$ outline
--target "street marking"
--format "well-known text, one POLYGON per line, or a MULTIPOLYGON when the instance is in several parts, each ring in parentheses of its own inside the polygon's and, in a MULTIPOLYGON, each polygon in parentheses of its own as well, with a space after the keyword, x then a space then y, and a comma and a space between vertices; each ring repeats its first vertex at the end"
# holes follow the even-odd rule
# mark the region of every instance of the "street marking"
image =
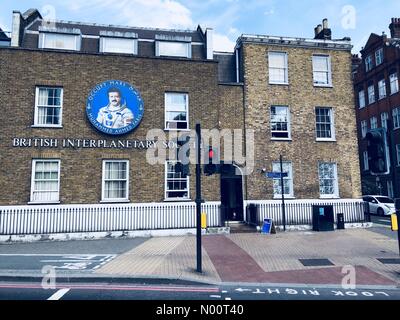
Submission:
POLYGON ((221 298, 221 296, 219 295, 210 295, 210 298, 221 298))
POLYGON ((61 289, 57 291, 57 292, 47 299, 47 300, 51 300, 55 301, 56 300, 60 300, 66 293, 70 291, 70 289, 68 288, 63 288, 65 289, 61 289))

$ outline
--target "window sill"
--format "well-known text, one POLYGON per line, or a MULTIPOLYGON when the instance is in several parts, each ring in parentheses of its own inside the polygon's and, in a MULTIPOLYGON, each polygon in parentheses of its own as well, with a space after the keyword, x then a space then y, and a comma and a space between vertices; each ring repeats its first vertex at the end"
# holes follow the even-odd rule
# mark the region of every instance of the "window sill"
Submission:
POLYGON ((167 198, 163 200, 165 201, 163 202, 190 202, 193 200, 189 198, 167 198))
POLYGON ((281 82, 283 83, 279 82, 269 82, 269 85, 276 85, 289 86, 289 85, 288 81, 287 83, 281 82))
POLYGON ((164 131, 170 131, 178 132, 180 131, 185 132, 189 132, 192 130, 190 129, 177 129, 165 128, 164 131))
POLYGON ((39 128, 54 129, 61 129, 64 127, 61 125, 31 125, 31 128, 39 128))
MULTIPOLYGON (((274 198, 272 199, 277 200, 281 200, 282 198, 282 196, 280 195, 274 195, 274 198)), ((285 194, 284 199, 296 199, 296 197, 292 196, 286 196, 285 194)))
POLYGON ((328 195, 330 196, 326 195, 328 196, 320 196, 320 199, 340 199, 340 197, 335 195, 328 195))
POLYGON ((333 88, 333 85, 331 84, 318 84, 314 83, 314 85, 313 83, 314 87, 323 88, 333 88))
POLYGON ((101 200, 100 203, 105 203, 103 204, 110 203, 130 203, 130 200, 128 199, 109 199, 107 200, 101 200))
POLYGON ((31 205, 39 205, 54 204, 59 204, 62 202, 58 201, 39 201, 41 202, 37 201, 31 201, 26 204, 31 205))
POLYGON ((272 136, 271 141, 288 141, 288 142, 292 141, 292 138, 273 138, 272 136))
POLYGON ((319 142, 337 142, 337 140, 335 139, 331 139, 317 138, 316 141, 319 142))

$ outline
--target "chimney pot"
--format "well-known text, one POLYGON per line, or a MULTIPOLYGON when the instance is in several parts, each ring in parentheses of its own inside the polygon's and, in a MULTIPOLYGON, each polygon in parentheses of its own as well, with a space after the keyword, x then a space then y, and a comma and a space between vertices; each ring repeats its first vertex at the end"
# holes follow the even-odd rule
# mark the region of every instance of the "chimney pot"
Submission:
POLYGON ((323 29, 328 29, 329 28, 328 25, 328 19, 324 18, 326 19, 323 19, 323 29))

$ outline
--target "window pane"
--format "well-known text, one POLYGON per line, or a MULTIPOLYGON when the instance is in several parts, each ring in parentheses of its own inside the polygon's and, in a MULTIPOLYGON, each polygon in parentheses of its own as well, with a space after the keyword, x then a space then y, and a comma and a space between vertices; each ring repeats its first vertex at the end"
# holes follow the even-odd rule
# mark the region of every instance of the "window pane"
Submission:
POLYGON ((33 163, 34 167, 34 173, 32 189, 32 202, 38 201, 42 202, 51 201, 57 201, 59 198, 59 192, 58 188, 59 180, 58 182, 59 176, 58 172, 59 168, 59 162, 55 161, 36 161, 33 163))
POLYGON ((46 48, 55 49, 59 49, 76 50, 76 40, 77 36, 73 35, 63 34, 58 34, 46 33, 44 36, 44 40, 43 47, 46 48))
POLYGON ((128 168, 126 161, 106 161, 104 168, 105 168, 104 177, 105 181, 104 186, 105 189, 103 193, 105 199, 128 199, 128 193, 127 195, 128 190, 127 185, 128 187, 128 176, 127 172, 128 168))
POLYGON ((167 170, 166 175, 166 190, 165 194, 166 198, 189 198, 188 191, 189 187, 188 182, 189 177, 182 178, 181 173, 175 172, 175 167, 176 161, 167 161, 166 170, 167 170))
POLYGON ((270 82, 275 83, 287 83, 287 54, 284 52, 269 52, 268 57, 270 82))
POLYGON ((135 39, 117 38, 112 38, 104 37, 103 39, 102 37, 103 45, 103 52, 116 53, 123 53, 134 54, 136 53, 134 49, 135 49, 134 43, 135 39))
POLYGON ((170 56, 185 57, 189 57, 189 47, 190 43, 178 42, 173 42, 159 41, 159 55, 162 56, 170 56))
POLYGON ((336 170, 336 164, 332 163, 320 163, 319 166, 319 174, 320 190, 320 194, 322 195, 326 195, 337 196, 336 187, 337 183, 336 170))
POLYGON ((317 138, 332 138, 332 129, 331 112, 331 108, 316 108, 316 124, 317 138))

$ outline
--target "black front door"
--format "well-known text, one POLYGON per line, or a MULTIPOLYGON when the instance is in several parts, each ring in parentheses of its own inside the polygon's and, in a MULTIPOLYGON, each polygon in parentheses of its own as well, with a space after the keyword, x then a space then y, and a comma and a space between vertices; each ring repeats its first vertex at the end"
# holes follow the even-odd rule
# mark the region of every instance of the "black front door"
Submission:
POLYGON ((243 191, 242 176, 236 174, 236 169, 233 165, 223 164, 221 170, 221 207, 222 219, 225 221, 244 221, 243 204, 243 191))

